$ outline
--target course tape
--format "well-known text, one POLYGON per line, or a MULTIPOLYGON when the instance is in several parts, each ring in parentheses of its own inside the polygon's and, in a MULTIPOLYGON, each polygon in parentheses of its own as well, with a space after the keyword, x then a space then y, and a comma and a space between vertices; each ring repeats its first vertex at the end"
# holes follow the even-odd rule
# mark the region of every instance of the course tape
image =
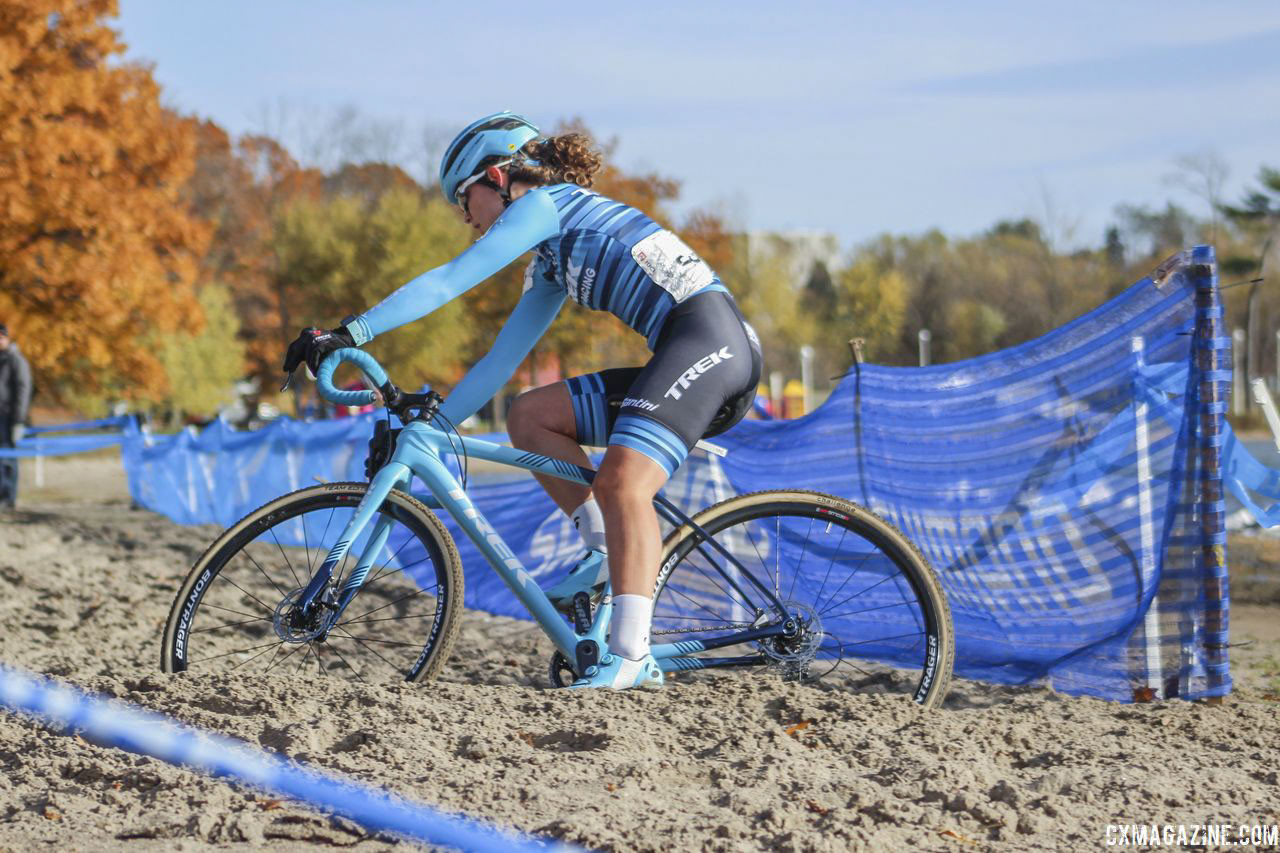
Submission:
POLYGON ((49 457, 67 455, 87 452, 121 444, 123 439, 123 434, 114 434, 75 436, 57 436, 25 438, 14 448, 0 448, 0 458, 40 457, 49 457))
POLYGON ((447 845, 470 851, 564 851, 575 849, 553 841, 540 841, 505 833, 468 819, 446 815, 357 782, 303 768, 235 740, 194 729, 162 715, 90 695, 79 690, 24 674, 0 663, 0 705, 12 711, 34 715, 53 727, 79 732, 92 741, 241 782, 296 799, 356 821, 370 831, 388 831, 433 844, 447 845))

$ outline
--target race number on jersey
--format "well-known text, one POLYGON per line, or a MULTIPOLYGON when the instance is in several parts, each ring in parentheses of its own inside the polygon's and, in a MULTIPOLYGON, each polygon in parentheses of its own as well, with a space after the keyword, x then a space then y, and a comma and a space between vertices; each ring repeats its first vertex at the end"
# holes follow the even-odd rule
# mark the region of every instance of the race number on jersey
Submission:
POLYGON ((632 257, 654 282, 672 295, 677 303, 714 282, 714 272, 696 253, 675 234, 666 230, 661 230, 640 241, 632 248, 632 257))

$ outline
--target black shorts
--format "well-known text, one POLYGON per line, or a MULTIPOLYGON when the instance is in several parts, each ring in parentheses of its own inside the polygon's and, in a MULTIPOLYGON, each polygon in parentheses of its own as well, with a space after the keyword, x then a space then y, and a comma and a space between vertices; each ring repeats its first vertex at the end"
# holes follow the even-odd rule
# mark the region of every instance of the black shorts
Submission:
POLYGON ((717 290, 696 294, 675 307, 667 318, 649 362, 642 367, 610 369, 566 380, 574 412, 579 443, 592 446, 621 445, 640 451, 662 466, 669 475, 679 466, 698 439, 722 433, 741 420, 753 402, 763 366, 758 338, 743 318, 728 293, 717 290))

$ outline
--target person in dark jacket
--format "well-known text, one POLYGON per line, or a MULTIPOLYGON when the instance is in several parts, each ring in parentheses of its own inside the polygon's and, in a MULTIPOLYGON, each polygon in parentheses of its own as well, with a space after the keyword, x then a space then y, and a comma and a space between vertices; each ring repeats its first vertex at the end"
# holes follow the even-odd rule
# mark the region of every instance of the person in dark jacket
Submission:
MULTIPOLYGON (((21 439, 25 429, 32 392, 32 382, 30 368, 16 343, 11 340, 7 326, 0 322, 0 448, 14 447, 21 439)), ((18 484, 18 459, 0 459, 0 508, 13 506, 16 500, 18 484)))

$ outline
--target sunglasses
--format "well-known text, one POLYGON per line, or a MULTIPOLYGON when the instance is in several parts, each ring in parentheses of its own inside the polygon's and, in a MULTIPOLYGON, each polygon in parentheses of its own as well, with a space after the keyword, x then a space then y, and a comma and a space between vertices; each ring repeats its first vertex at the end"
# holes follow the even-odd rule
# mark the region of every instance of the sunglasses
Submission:
POLYGON ((513 161, 509 159, 501 162, 494 163, 478 172, 474 175, 461 182, 455 190, 455 197, 459 205, 465 214, 469 216, 468 199, 467 194, 469 189, 478 182, 485 179, 488 168, 498 167, 499 168, 508 165, 513 161))

